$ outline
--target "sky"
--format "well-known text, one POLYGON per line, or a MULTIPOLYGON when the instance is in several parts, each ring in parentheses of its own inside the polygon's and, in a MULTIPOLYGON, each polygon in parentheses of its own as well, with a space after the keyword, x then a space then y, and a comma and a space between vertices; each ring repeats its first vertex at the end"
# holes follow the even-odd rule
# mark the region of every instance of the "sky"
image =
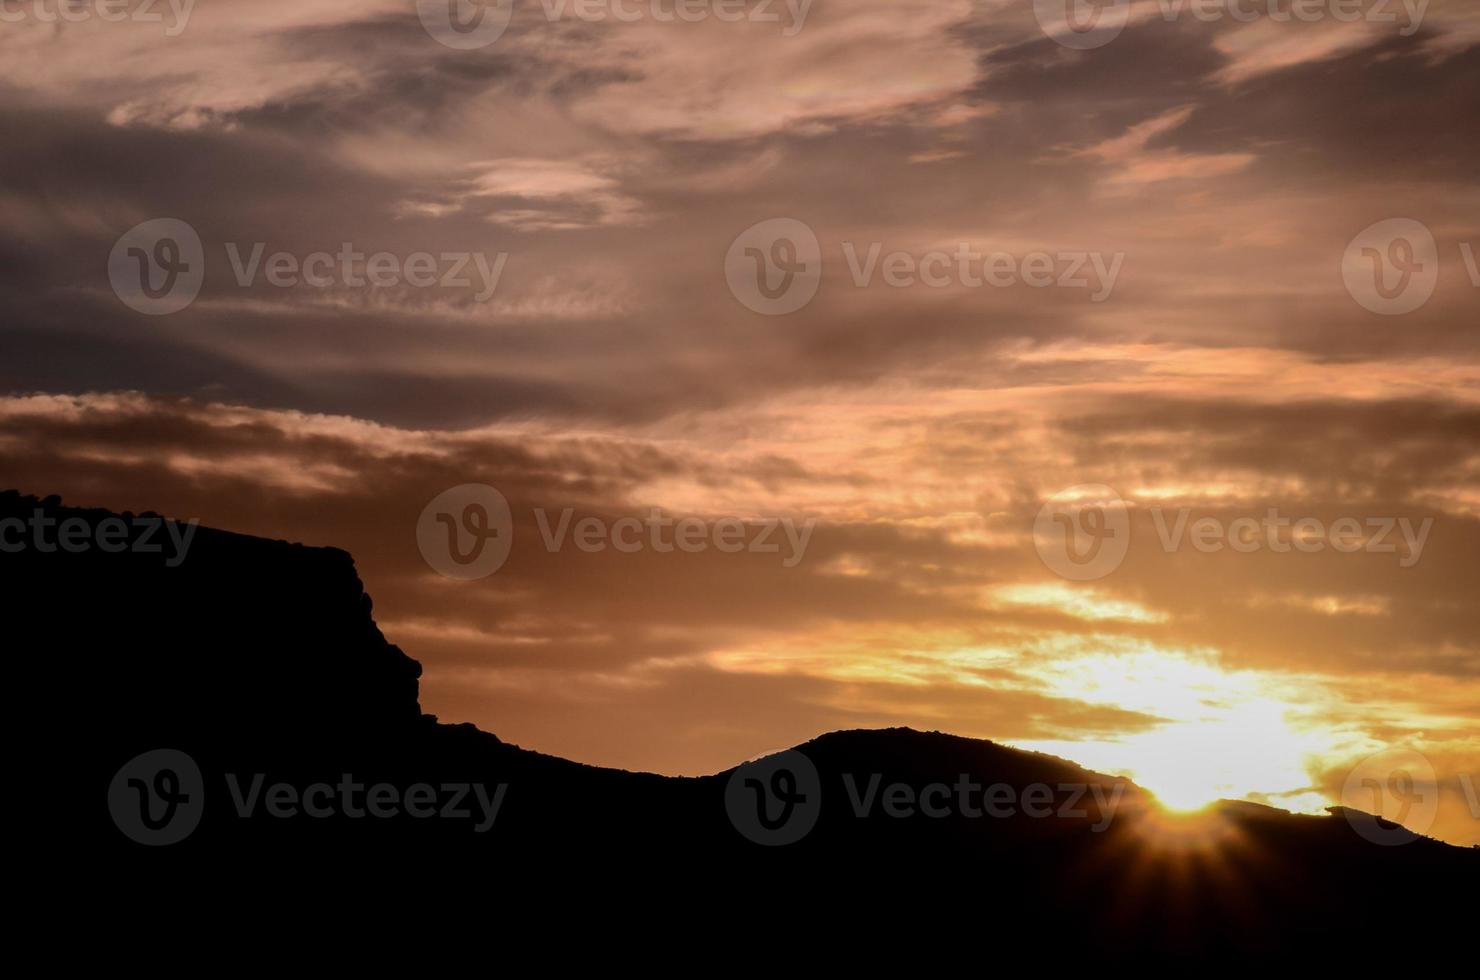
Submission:
POLYGON ((352 551, 386 636, 424 664, 423 708, 530 748, 605 766, 699 775, 842 728, 903 725, 1004 741, 1136 778, 1174 806, 1241 797, 1310 813, 1346 801, 1462 844, 1480 842, 1475 773, 1480 770, 1480 274, 1480 11, 1471 0, 1323 4, 1303 18, 1284 0, 1244 0, 1231 9, 1145 0, 1065 13, 1064 0, 504 1, 489 8, 431 0, 214 0, 58 9, 57 0, 8 0, 0 16, 0 485, 352 551), (434 543, 438 500, 468 485, 508 505, 497 569, 477 578, 451 576, 434 543), (1407 778, 1428 795, 1413 816, 1407 778))

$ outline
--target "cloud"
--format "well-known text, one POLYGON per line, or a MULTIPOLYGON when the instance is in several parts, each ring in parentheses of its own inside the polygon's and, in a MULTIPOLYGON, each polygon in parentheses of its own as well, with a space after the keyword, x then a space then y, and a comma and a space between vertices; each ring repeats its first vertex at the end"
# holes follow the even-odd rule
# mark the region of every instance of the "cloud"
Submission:
POLYGON ((1473 3, 1435 0, 1420 31, 1166 19, 1145 3, 1122 35, 1096 51, 1070 51, 1043 34, 1025 2, 820 2, 794 34, 777 24, 552 21, 532 2, 488 49, 456 52, 432 40, 404 1, 203 3, 177 38, 141 25, 9 25, 0 36, 0 189, 0 478, 82 503, 156 510, 354 551, 388 629, 425 663, 428 704, 538 748, 621 765, 701 772, 840 726, 919 723, 1000 739, 1146 749, 1184 718, 1077 695, 1066 677, 1129 662, 1172 678, 1190 660, 1228 674, 1259 710, 1220 710, 1222 720, 1322 736, 1331 767, 1368 743, 1441 726, 1431 749, 1451 766, 1468 757, 1452 719, 1473 720, 1480 626, 1466 590, 1480 544, 1478 335, 1462 247, 1480 241, 1473 126, 1480 75, 1473 3), (434 494, 467 481, 497 484, 514 504, 522 540, 539 540, 536 507, 614 520, 649 514, 816 518, 806 561, 786 570, 762 555, 601 555, 522 548, 490 588, 459 588, 426 567, 410 529, 434 494), (1435 520, 1422 562, 1405 570, 1387 556, 1165 553, 1150 508, 1228 521, 1250 514, 1435 520), (1073 288, 858 285, 843 246, 920 261, 930 250, 1122 256, 1121 274, 1102 303, 1073 288), (497 289, 330 286, 236 281, 226 246, 303 257, 347 244, 362 253, 507 256, 497 289), (1058 490, 1084 482, 1114 485, 1133 503, 1133 549, 1114 577, 1088 586, 1055 580, 1032 548, 1033 515, 1058 490), (1435 296, 1398 324, 1366 312, 1342 286, 1341 255, 1360 230, 1399 214, 1427 224, 1442 256, 1435 296), (113 295, 106 260, 120 234, 161 215, 191 223, 207 252, 200 299, 168 318, 137 315, 113 295), (743 230, 776 216, 807 223, 824 252, 818 295, 791 317, 756 316, 728 291, 724 257, 743 230))
MULTIPOLYGON (((1108 685, 1122 657, 1164 679, 1194 660, 1207 683, 1243 678, 1220 689, 1226 730, 1301 703, 1323 706, 1320 718, 1290 715, 1288 747, 1315 739, 1334 753, 1354 737, 1377 738, 1374 710, 1439 718, 1480 676, 1464 570, 1480 541, 1480 515, 1464 509, 1442 512, 1423 561, 1406 571, 1385 556, 1161 553, 1150 515, 1138 515, 1126 566, 1090 588, 1046 578, 1028 533, 1041 491, 1094 472, 1138 503, 1228 520, 1276 506, 1291 516, 1425 514, 1428 466, 1398 466, 1413 483, 1372 482, 1366 498, 1328 494, 1359 479, 1363 461, 1340 462, 1365 443, 1397 457, 1480 441, 1472 409, 1387 403, 1268 406, 1240 400, 1151 402, 1131 392, 1034 428, 1045 406, 984 407, 979 418, 951 405, 864 404, 785 408, 785 425, 720 416, 682 426, 573 431, 527 422, 448 432, 416 431, 346 418, 128 395, 14 397, 0 403, 6 483, 16 474, 79 502, 164 511, 237 530, 347 547, 356 555, 388 633, 427 663, 427 703, 538 747, 595 753, 594 760, 693 772, 725 765, 724 754, 808 724, 926 722, 973 734, 1062 749, 1076 739, 1146 761, 1182 721, 1082 682, 1092 665, 1108 685), (569 509, 610 522, 661 507, 674 516, 810 515, 821 521, 803 562, 787 570, 766 554, 546 551, 536 515, 569 509), (502 488, 514 511, 516 551, 493 588, 447 582, 424 566, 411 533, 423 505, 443 488, 482 481, 502 488), (912 473, 909 496, 859 470, 842 416, 875 455, 870 469, 912 473), (691 711, 698 691, 713 689, 733 727, 713 732, 691 711), (685 748, 676 754, 645 738, 658 727, 619 721, 660 715, 685 748), (725 441, 716 432, 792 433, 725 441), (1351 432, 1349 447, 1328 442, 1335 428, 1351 432), (786 725, 761 723, 790 704, 786 725), (1192 489, 1169 493, 1159 472, 1192 489), (626 735, 596 734, 611 721, 626 735)), ((1432 734, 1437 752, 1454 740, 1432 734)))
POLYGON ((531 230, 572 229, 592 226, 633 223, 641 220, 638 201, 619 192, 619 182, 587 165, 567 161, 528 159, 504 159, 476 165, 477 173, 466 180, 465 199, 485 199, 492 203, 512 201, 515 206, 500 206, 487 214, 489 220, 531 230))
POLYGON ((1262 20, 1226 33, 1219 37, 1214 46, 1230 60, 1218 77, 1226 83, 1236 83, 1264 74, 1311 62, 1325 61, 1373 44, 1387 36, 1380 26, 1366 22, 1346 23, 1328 20, 1313 26, 1262 20))
POLYGON ((1081 155, 1097 159, 1111 166, 1115 171, 1105 180, 1108 187, 1145 185, 1173 179, 1209 179, 1235 173, 1248 167, 1257 157, 1249 153, 1197 154, 1149 148, 1150 143, 1182 126, 1192 115, 1194 106, 1185 106, 1171 110, 1132 127, 1124 134, 1081 151, 1081 155))

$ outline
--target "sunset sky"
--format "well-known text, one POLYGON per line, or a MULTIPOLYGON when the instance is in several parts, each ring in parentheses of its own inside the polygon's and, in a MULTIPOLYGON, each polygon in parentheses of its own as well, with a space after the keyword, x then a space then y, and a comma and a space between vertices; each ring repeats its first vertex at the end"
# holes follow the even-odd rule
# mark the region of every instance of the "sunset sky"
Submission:
MULTIPOLYGON (((1003 741, 1134 777, 1175 807, 1239 797, 1312 813, 1334 803, 1361 761, 1393 751, 1432 767, 1439 804, 1429 834, 1480 843, 1473 793, 1480 762, 1480 201, 1480 3, 1431 0, 1418 25, 1394 2, 1397 22, 1165 17, 1157 0, 1132 3, 1123 31, 1097 47, 1073 48, 1030 0, 829 0, 770 7, 779 20, 666 17, 673 0, 625 0, 634 17, 594 19, 520 0, 500 37, 464 51, 440 42, 413 0, 200 0, 177 32, 149 20, 50 22, 26 0, 0 30, 0 486, 352 551, 385 635, 423 663, 422 707, 530 748, 600 765, 698 775, 841 728, 905 725, 1003 741), (539 517, 582 516, 817 521, 804 553, 788 568, 785 553, 545 548, 539 517), (465 254, 503 263, 491 297, 464 285, 370 285, 330 270, 325 285, 239 281, 231 261, 262 253, 465 254), (465 582, 440 575, 418 549, 417 521, 432 498, 460 484, 489 484, 508 498, 515 528, 510 559, 491 577, 465 582), (167 316, 135 312, 110 284, 110 252, 129 229, 159 217, 187 223, 201 239, 206 275, 197 299, 167 316), (1290 520, 1431 523, 1417 551, 1392 524, 1395 550, 1164 547, 1165 523, 1266 518, 1272 508, 1290 520), (785 315, 758 314, 727 278, 727 257, 746 229, 777 218, 806 226, 821 254, 815 298, 785 315), (1093 580, 1065 578, 1041 555, 1034 519, 1068 488, 1111 487, 1128 522, 1125 561, 1093 580), (1375 313, 1342 274, 1364 229, 1397 218, 1431 232, 1432 298, 1403 314, 1375 313), (961 248, 984 255, 1083 257, 1088 285, 971 283, 954 262, 961 248), (950 254, 936 281, 886 279, 882 256, 950 254)), ((64 715, 66 691, 42 692, 64 715)))

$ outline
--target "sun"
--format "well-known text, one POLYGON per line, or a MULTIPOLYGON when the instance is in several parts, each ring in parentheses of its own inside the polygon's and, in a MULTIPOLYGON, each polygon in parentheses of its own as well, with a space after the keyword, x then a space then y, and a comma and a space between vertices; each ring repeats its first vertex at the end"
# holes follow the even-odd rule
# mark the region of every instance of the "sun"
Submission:
POLYGON ((1168 811, 1175 814, 1193 814, 1205 809, 1220 799, 1227 798, 1224 793, 1210 790, 1194 781, 1190 781, 1174 785, 1164 785, 1158 788, 1147 786, 1158 802, 1168 811))
POLYGON ((1221 799, 1279 798, 1285 807, 1317 813, 1325 803, 1320 795, 1311 791, 1310 765, 1328 749, 1319 734, 1299 728, 1297 695, 1256 672, 1226 670, 1212 657, 1149 648, 1126 654, 1098 654, 1073 659, 1051 678, 1054 686, 1083 699, 1140 713, 1161 720, 1148 728, 1093 742, 1035 742, 1024 746, 1068 757, 1093 769, 1126 776, 1153 794, 1170 811, 1185 813, 1200 810, 1221 799))

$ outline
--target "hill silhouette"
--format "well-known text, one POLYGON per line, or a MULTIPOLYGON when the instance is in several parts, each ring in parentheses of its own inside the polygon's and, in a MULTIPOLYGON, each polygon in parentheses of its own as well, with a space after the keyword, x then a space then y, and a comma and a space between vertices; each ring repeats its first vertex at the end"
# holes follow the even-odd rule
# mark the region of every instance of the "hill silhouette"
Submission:
POLYGON ((1423 838, 1381 847, 1344 818, 1300 816, 1248 803, 1222 803, 1193 818, 1171 820, 1134 784, 1052 757, 947 734, 898 729, 830 733, 783 753, 704 778, 674 778, 593 767, 523 749, 467 724, 443 724, 418 707, 419 664, 382 635, 349 554, 198 527, 185 548, 135 546, 157 516, 75 508, 10 491, 0 495, 0 517, 46 533, 0 555, 10 645, 38 751, 23 753, 42 800, 30 838, 60 879, 98 884, 111 899, 143 888, 199 897, 220 909, 277 900, 308 872, 315 888, 340 897, 372 882, 375 894, 402 899, 434 893, 482 902, 494 878, 505 895, 602 895, 615 915, 640 894, 707 910, 852 909, 862 920, 983 928, 1047 949, 1078 948, 1136 954, 1332 952, 1360 937, 1458 937, 1472 907, 1478 854, 1423 838), (75 546, 56 544, 69 521, 75 546))

